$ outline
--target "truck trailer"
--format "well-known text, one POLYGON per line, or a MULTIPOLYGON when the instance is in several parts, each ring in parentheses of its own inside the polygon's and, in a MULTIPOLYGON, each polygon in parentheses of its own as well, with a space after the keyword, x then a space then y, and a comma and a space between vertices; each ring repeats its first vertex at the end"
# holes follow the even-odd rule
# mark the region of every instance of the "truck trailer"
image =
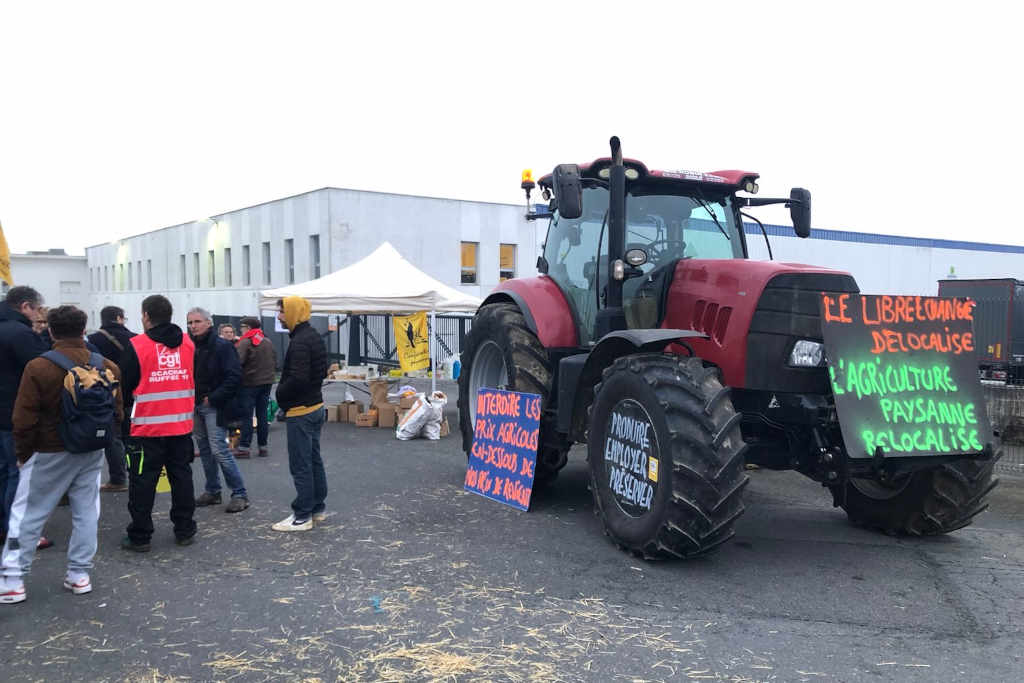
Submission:
POLYGON ((988 380, 1004 381, 1008 384, 1024 385, 1024 281, 1008 278, 995 279, 947 279, 939 281, 938 296, 969 298, 976 302, 974 321, 980 378, 988 380))

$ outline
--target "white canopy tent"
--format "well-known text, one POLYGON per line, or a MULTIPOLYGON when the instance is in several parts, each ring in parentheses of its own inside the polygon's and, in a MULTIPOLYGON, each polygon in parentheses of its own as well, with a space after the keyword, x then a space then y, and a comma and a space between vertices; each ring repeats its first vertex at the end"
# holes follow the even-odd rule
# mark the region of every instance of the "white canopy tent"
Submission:
POLYGON ((356 263, 319 278, 307 282, 261 291, 260 308, 268 310, 276 309, 276 301, 289 296, 299 296, 311 301, 313 312, 342 314, 431 312, 431 324, 430 355, 435 379, 432 383, 436 389, 435 345, 433 337, 437 312, 473 312, 479 307, 481 300, 446 285, 424 273, 408 261, 388 242, 384 242, 375 251, 356 263))

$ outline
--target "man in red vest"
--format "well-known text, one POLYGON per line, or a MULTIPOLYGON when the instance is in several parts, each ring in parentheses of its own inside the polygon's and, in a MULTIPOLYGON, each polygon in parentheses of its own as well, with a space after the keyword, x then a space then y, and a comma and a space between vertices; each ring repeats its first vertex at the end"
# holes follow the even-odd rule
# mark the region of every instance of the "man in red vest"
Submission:
POLYGON ((122 357, 122 377, 124 391, 132 400, 130 438, 126 448, 129 479, 129 510, 132 518, 121 548, 138 552, 148 552, 154 528, 151 517, 157 483, 162 468, 166 468, 172 499, 170 515, 178 545, 191 545, 197 529, 194 519, 195 502, 191 463, 193 455, 192 435, 195 384, 193 343, 171 320, 173 312, 170 301, 162 295, 151 295, 142 301, 142 322, 145 333, 132 338, 122 357))

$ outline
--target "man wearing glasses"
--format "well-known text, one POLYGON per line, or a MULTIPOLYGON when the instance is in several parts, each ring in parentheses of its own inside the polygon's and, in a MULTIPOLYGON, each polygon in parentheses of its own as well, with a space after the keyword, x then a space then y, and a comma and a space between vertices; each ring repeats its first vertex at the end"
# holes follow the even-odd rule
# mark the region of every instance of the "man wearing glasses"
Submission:
POLYGON ((19 471, 13 443, 12 428, 12 411, 25 366, 28 362, 49 350, 39 336, 33 332, 33 322, 37 319, 42 303, 42 296, 31 287, 18 286, 10 289, 0 307, 0 497, 0 533, 6 539, 8 517, 19 480, 19 471))

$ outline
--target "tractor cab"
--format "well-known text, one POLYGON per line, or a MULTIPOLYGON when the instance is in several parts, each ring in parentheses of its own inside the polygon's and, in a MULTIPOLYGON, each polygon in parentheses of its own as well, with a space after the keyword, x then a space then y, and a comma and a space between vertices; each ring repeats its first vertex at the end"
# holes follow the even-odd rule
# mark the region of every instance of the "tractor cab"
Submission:
MULTIPOLYGON (((729 187, 702 188, 692 182, 644 182, 639 179, 627 185, 625 208, 625 240, 622 252, 616 256, 623 261, 623 303, 628 329, 647 329, 660 326, 665 314, 662 294, 671 282, 677 263, 683 259, 743 259, 748 255, 736 203, 729 187)), ((607 306, 610 263, 608 222, 609 189, 593 182, 581 190, 581 214, 573 218, 563 217, 556 207, 552 213, 540 267, 560 288, 575 311, 582 344, 594 341, 597 312, 607 306)), ((541 179, 542 188, 551 180, 549 175, 541 179)))

